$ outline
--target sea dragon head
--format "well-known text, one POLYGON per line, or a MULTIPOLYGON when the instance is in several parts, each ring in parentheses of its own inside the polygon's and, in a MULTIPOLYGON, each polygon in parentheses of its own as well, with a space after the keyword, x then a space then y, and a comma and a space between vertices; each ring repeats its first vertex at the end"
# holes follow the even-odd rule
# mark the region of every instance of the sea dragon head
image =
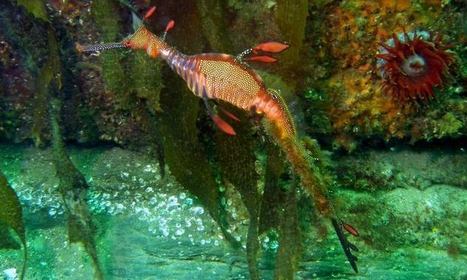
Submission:
POLYGON ((146 20, 154 14, 156 7, 154 6, 147 11, 142 20, 140 19, 133 13, 133 19, 136 26, 137 26, 136 31, 128 36, 120 42, 86 45, 76 44, 76 48, 78 52, 97 52, 111 49, 126 48, 136 50, 141 49, 145 50, 149 56, 154 58, 158 56, 161 49, 167 47, 165 40, 167 34, 174 26, 174 20, 169 21, 162 36, 157 36, 148 30, 145 25, 146 20))

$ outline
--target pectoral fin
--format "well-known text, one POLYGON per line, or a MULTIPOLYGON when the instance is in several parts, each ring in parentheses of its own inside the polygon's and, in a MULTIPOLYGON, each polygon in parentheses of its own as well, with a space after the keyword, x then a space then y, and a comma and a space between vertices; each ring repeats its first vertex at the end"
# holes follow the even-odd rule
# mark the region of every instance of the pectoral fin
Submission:
POLYGON ((220 130, 221 130, 225 133, 232 136, 236 135, 236 133, 232 127, 231 125, 230 125, 225 121, 217 115, 212 115, 211 117, 214 122, 220 130))
MULTIPOLYGON (((203 94, 203 101, 207 110, 208 114, 214 122, 219 129, 225 133, 232 136, 236 135, 236 133, 232 126, 225 121, 217 115, 209 104, 207 96, 203 94)), ((232 116, 237 119, 234 115, 227 112, 229 117, 232 116)), ((224 113, 226 112, 225 110, 224 113)))
POLYGON ((273 63, 277 62, 277 59, 270 56, 265 55, 261 55, 259 56, 252 56, 246 59, 248 61, 258 62, 269 63, 273 63))
POLYGON ((240 119, 236 116, 222 107, 220 107, 221 111, 227 116, 232 119, 238 122, 240 122, 240 119))

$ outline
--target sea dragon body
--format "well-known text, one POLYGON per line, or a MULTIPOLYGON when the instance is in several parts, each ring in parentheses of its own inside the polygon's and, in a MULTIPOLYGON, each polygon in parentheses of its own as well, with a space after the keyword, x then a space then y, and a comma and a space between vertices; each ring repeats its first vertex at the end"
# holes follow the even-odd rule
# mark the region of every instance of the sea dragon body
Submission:
MULTIPOLYGON (((118 48, 143 49, 150 57, 155 58, 159 56, 185 81, 192 92, 197 96, 203 99, 209 114, 218 127, 227 134, 235 135, 234 129, 217 115, 213 111, 208 102, 208 99, 221 100, 244 110, 253 112, 263 116, 268 123, 268 131, 284 152, 295 173, 299 175, 303 187, 312 197, 321 215, 330 219, 352 268, 357 272, 356 258, 351 251, 358 249, 345 238, 343 228, 353 235, 358 235, 357 231, 351 226, 341 221, 337 216, 327 198, 327 192, 325 184, 316 176, 317 168, 313 166, 304 148, 297 137, 295 126, 287 107, 279 94, 272 90, 267 89, 261 78, 244 62, 244 57, 250 54, 255 55, 245 60, 269 63, 277 60, 269 55, 281 52, 289 47, 288 45, 276 42, 269 42, 260 44, 254 48, 245 51, 237 57, 225 54, 215 53, 209 53, 193 55, 186 55, 165 43, 166 33, 172 28, 174 23, 170 21, 163 35, 159 37, 152 33, 142 24, 136 32, 119 43, 112 43, 86 46, 76 45, 79 52, 90 52, 118 48)), ((155 7, 146 14, 145 19, 155 11, 155 7)), ((225 112, 230 117, 237 120, 231 113, 225 112)))
MULTIPOLYGON (((120 43, 126 48, 146 50, 149 56, 155 58, 159 56, 181 77, 185 80, 188 86, 193 93, 204 100, 212 99, 224 101, 244 110, 253 111, 258 114, 264 115, 269 120, 275 123, 274 127, 280 128, 280 138, 295 134, 295 127, 286 106, 278 94, 266 89, 261 77, 257 74, 237 57, 225 54, 213 53, 208 53, 188 56, 169 46, 162 38, 154 35, 143 24, 134 34, 120 43)), ((231 134, 236 134, 231 127, 212 112, 210 106, 206 105, 211 116, 224 132, 231 134)))

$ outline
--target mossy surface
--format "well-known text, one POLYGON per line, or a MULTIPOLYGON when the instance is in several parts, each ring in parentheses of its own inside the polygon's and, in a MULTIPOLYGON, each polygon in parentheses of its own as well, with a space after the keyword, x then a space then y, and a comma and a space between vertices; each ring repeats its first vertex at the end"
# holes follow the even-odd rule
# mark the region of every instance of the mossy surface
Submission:
POLYGON ((130 69, 131 77, 130 84, 131 90, 135 92, 137 98, 145 102, 149 110, 156 112, 161 110, 159 101, 161 89, 163 88, 163 82, 161 70, 162 62, 149 58, 145 52, 135 52, 130 56, 131 62, 131 71, 130 69))
POLYGON ((219 0, 201 0, 197 2, 197 6, 199 14, 202 19, 201 24, 203 33, 210 45, 211 49, 217 52, 223 52, 230 53, 232 50, 232 44, 230 41, 230 37, 228 34, 226 24, 226 16, 225 1, 219 0))
POLYGON ((277 0, 276 16, 278 25, 283 35, 283 39, 289 43, 291 47, 283 57, 283 64, 289 66, 291 70, 295 67, 299 66, 300 54, 305 36, 305 30, 308 13, 308 1, 304 0, 277 0))
MULTIPOLYGON (((124 109, 131 105, 128 89, 128 78, 127 71, 124 66, 125 65, 126 57, 125 53, 120 50, 104 52, 101 57, 102 73, 105 84, 107 90, 114 93, 117 97, 118 106, 124 109)), ((108 0, 104 0, 102 1, 94 1, 92 7, 92 11, 94 19, 101 32, 101 38, 102 42, 120 42, 123 38, 121 34, 122 30, 118 10, 118 5, 114 1, 108 0)))
POLYGON ((35 0, 31 1, 27 0, 17 0, 18 4, 25 7, 27 11, 34 15, 35 17, 44 21, 48 21, 49 19, 45 4, 45 1, 41 0, 35 0))
POLYGON ((39 75, 36 81, 36 85, 37 93, 35 97, 34 118, 31 134, 32 137, 36 146, 42 147, 46 144, 49 127, 48 126, 48 108, 51 86, 60 89, 62 86, 60 77, 61 73, 60 56, 57 41, 54 32, 50 26, 47 33, 49 53, 47 61, 39 71, 39 75))

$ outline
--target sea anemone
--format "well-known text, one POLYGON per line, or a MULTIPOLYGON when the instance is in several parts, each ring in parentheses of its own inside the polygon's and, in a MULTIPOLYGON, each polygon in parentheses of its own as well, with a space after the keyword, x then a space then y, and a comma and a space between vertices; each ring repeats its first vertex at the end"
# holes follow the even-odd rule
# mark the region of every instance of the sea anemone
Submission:
POLYGON ((434 37, 429 33, 425 31, 404 33, 398 34, 394 34, 391 39, 385 43, 381 43, 377 56, 378 59, 377 64, 380 76, 383 78, 383 88, 385 92, 389 92, 392 96, 401 101, 416 100, 426 100, 434 97, 433 88, 441 86, 448 71, 448 67, 453 61, 453 57, 451 53, 447 51, 447 47, 442 44, 440 36, 437 33, 434 37))

